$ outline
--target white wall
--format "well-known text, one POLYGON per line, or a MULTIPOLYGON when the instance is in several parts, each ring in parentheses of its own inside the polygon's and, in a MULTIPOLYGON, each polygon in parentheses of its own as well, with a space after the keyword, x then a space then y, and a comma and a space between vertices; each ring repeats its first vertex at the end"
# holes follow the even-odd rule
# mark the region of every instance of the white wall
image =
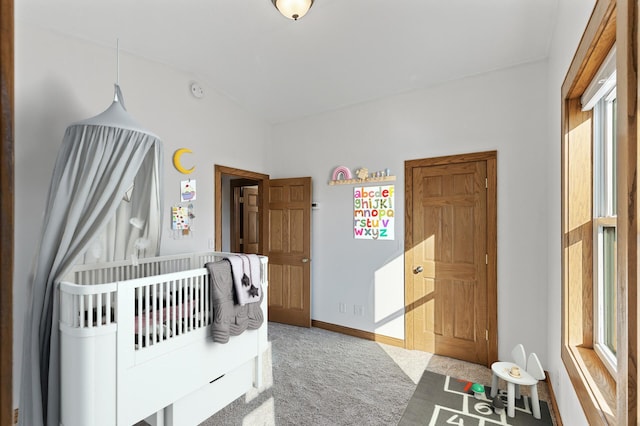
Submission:
MULTIPOLYGON (((587 424, 560 357, 560 120, 560 86, 592 8, 594 0, 559 0, 556 30, 551 45, 550 60, 478 76, 277 126, 274 130, 274 152, 268 152, 271 127, 214 92, 203 80, 205 99, 191 98, 187 85, 198 77, 121 53, 121 84, 129 112, 144 126, 163 138, 165 155, 165 208, 178 200, 181 175, 171 167, 171 153, 180 146, 193 149, 194 155, 184 157, 184 162, 193 161, 198 187, 196 234, 191 240, 163 239, 162 250, 165 254, 206 248, 214 233, 213 202, 213 163, 267 173, 275 177, 312 176, 314 196, 321 208, 313 211, 313 319, 400 338, 404 338, 403 302, 404 160, 489 150, 498 150, 498 287, 499 353, 504 358, 517 341, 540 354, 545 368, 550 372, 562 416, 576 424, 587 424), (339 165, 377 170, 389 167, 396 177, 396 240, 392 242, 353 240, 351 225, 353 186, 327 186, 332 170, 339 165), (364 306, 364 316, 354 316, 354 305, 364 306), (338 312, 339 303, 348 304, 345 315, 338 312), (257 153, 246 159, 242 152, 257 153)), ((43 31, 16 21, 16 196, 14 306, 14 397, 17 405, 26 286, 41 224, 44 204, 55 157, 67 124, 102 112, 110 103, 115 72, 115 51, 43 31)))
POLYGON ((404 301, 403 261, 404 211, 404 161, 446 155, 493 150, 498 150, 498 287, 499 355, 506 358, 515 344, 522 342, 528 350, 539 353, 544 364, 547 350, 546 241, 546 176, 547 98, 546 61, 531 64, 473 77, 281 125, 274 127, 271 177, 312 176, 314 200, 320 203, 320 209, 313 211, 313 238, 312 318, 318 320, 404 339, 404 301), (333 186, 326 185, 334 168, 342 165, 354 169, 363 166, 371 170, 389 169, 397 176, 395 201, 396 205, 395 241, 353 240, 352 207, 353 185, 333 186), (353 305, 364 305, 364 316, 354 315, 353 305), (339 303, 347 303, 347 313, 339 313, 339 303))
MULTIPOLYGON (((168 254, 195 250, 206 250, 210 239, 214 239, 213 194, 213 163, 265 173, 271 126, 249 115, 235 104, 214 92, 204 81, 199 81, 205 90, 205 98, 197 99, 191 95, 188 84, 197 77, 159 64, 120 53, 120 83, 128 111, 144 127, 158 135, 164 143, 165 225, 161 251, 168 254), (196 218, 193 237, 177 240, 170 238, 169 206, 179 201, 180 181, 186 178, 172 167, 172 153, 180 147, 190 148, 194 153, 183 156, 184 166, 197 168, 189 177, 197 180, 196 218), (253 152, 252 156, 244 156, 244 152, 253 152)), ((14 320, 14 401, 17 406, 23 327, 30 268, 42 224, 43 210, 54 163, 65 129, 70 123, 96 115, 108 107, 113 99, 113 84, 116 78, 116 49, 105 48, 37 29, 17 20, 15 55, 15 135, 15 223, 14 320)))
POLYGON ((547 331, 548 351, 548 360, 545 366, 549 373, 561 414, 566 421, 570 419, 572 425, 588 424, 562 361, 560 352, 561 342, 561 214, 561 123, 561 86, 595 4, 595 0, 560 0, 556 17, 556 24, 551 45, 548 63, 548 127, 549 135, 547 139, 547 204, 547 256, 548 260, 547 287, 547 299, 549 314, 547 331))

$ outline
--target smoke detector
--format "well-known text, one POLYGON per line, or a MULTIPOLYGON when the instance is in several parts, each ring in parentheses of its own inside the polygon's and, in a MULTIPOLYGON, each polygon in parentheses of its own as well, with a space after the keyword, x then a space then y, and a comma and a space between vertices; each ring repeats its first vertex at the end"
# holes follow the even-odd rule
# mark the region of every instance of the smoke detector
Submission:
POLYGON ((202 87, 196 82, 192 82, 190 86, 190 89, 193 96, 197 98, 202 98, 204 95, 204 91, 202 87))

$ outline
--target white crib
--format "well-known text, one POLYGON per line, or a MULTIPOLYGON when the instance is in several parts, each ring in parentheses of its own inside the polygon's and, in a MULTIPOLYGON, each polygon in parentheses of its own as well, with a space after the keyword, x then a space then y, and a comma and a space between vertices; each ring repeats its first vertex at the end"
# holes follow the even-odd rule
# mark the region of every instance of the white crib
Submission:
POLYGON ((116 425, 131 425, 145 419, 153 425, 185 426, 198 424, 246 392, 253 386, 260 388, 262 375, 262 356, 267 347, 267 257, 261 257, 262 307, 265 318, 263 325, 257 330, 247 330, 237 336, 232 336, 227 344, 214 343, 211 337, 210 280, 204 263, 222 259, 226 253, 209 252, 142 259, 135 264, 130 261, 78 266, 59 283, 60 301, 61 389, 61 426, 116 425))

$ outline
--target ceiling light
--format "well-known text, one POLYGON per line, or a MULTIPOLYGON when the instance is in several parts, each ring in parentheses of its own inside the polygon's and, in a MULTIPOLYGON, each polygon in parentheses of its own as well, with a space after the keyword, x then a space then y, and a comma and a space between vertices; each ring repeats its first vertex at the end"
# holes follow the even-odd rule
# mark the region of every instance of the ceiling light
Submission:
POLYGON ((313 0, 272 0, 272 2, 282 15, 288 18, 293 20, 297 20, 305 15, 313 4, 313 0))

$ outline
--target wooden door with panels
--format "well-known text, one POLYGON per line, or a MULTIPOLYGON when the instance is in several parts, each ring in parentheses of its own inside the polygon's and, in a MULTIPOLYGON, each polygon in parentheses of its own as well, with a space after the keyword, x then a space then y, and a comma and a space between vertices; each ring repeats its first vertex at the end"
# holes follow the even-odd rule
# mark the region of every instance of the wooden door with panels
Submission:
MULTIPOLYGON (((214 169, 215 193, 214 205, 216 234, 215 239, 215 250, 223 251, 222 233, 223 227, 223 211, 229 211, 232 222, 234 217, 233 198, 233 187, 230 192, 231 196, 223 197, 223 180, 228 177, 239 186, 257 186, 257 220, 258 253, 269 256, 269 321, 306 327, 311 327, 311 178, 274 179, 269 181, 269 175, 215 164, 214 169), (230 204, 228 209, 223 207, 230 204)), ((235 224, 231 224, 231 230, 235 229, 235 224)))
POLYGON ((243 228, 243 249, 244 253, 258 253, 259 239, 259 214, 258 191, 257 187, 244 187, 242 196, 243 200, 242 218, 243 228))
POLYGON ((214 202, 215 250, 241 252, 239 227, 242 222, 238 201, 235 196, 237 188, 250 186, 255 187, 257 192, 255 201, 258 207, 254 224, 257 228, 255 238, 251 237, 257 248, 251 253, 266 254, 266 242, 268 238, 266 198, 264 195, 268 190, 269 176, 264 174, 215 164, 214 169, 214 202), (223 244, 223 234, 228 234, 229 242, 223 244), (224 222, 229 222, 229 226, 223 226, 224 222), (230 185, 228 190, 222 185, 230 185))
POLYGON ((251 253, 255 254, 259 253, 260 241, 261 234, 260 231, 260 199, 258 187, 256 181, 245 179, 235 179, 230 181, 231 192, 230 219, 230 246, 232 252, 247 253, 251 253))
POLYGON ((420 160, 407 161, 405 165, 406 202, 405 207, 405 255, 406 343, 407 347, 489 366, 497 357, 496 212, 496 152, 490 152, 420 160))
POLYGON ((298 326, 311 327, 311 218, 312 190, 310 177, 303 178, 273 179, 269 181, 268 200, 269 217, 268 221, 269 231, 268 245, 269 267, 269 320, 298 326))
MULTIPOLYGON (((307 327, 311 326, 311 256, 311 177, 270 180, 268 175, 219 165, 215 165, 214 179, 215 183, 215 250, 223 251, 223 212, 228 211, 232 222, 241 220, 235 209, 233 200, 227 200, 223 195, 223 178, 232 178, 231 182, 235 181, 237 186, 257 186, 256 206, 258 248, 257 253, 269 256, 269 306, 268 319, 271 321, 307 327)), ((231 224, 232 232, 236 224, 231 224)))

